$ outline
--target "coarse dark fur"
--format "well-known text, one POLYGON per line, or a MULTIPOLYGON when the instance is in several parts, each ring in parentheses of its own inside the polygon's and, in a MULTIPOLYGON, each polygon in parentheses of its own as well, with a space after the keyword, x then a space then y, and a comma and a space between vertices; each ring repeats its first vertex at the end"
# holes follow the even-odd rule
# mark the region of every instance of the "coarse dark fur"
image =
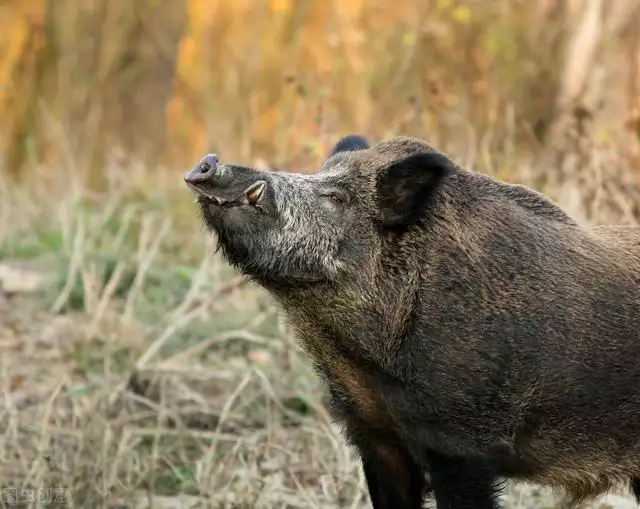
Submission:
POLYGON ((318 172, 306 175, 271 172, 220 164, 210 171, 194 169, 188 181, 197 194, 205 224, 218 235, 221 250, 228 261, 268 290, 278 301, 327 386, 335 416, 343 425, 349 440, 359 451, 374 509, 418 509, 430 481, 438 509, 495 508, 503 480, 526 480, 565 489, 570 504, 583 502, 620 484, 629 488, 640 502, 640 227, 620 226, 583 227, 544 196, 526 187, 508 184, 456 165, 450 158, 419 140, 399 136, 370 146, 363 138, 342 140, 318 172), (248 199, 251 184, 264 181, 262 196, 248 199))

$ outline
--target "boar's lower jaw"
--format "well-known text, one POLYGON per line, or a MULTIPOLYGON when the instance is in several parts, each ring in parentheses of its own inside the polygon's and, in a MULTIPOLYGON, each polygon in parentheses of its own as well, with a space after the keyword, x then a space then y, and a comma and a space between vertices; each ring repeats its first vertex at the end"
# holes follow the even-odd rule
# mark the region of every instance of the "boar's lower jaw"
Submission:
POLYGON ((231 200, 209 193, 205 194, 201 194, 195 199, 199 204, 204 207, 212 206, 225 207, 229 207, 240 206, 244 204, 242 200, 231 200))
POLYGON ((282 258, 261 247, 250 234, 229 229, 223 224, 224 220, 203 210, 203 217, 207 229, 215 235, 217 242, 216 249, 228 263, 245 276, 254 281, 268 290, 278 294, 284 291, 295 289, 308 288, 315 285, 328 283, 327 278, 313 275, 309 273, 302 274, 293 270, 282 258))

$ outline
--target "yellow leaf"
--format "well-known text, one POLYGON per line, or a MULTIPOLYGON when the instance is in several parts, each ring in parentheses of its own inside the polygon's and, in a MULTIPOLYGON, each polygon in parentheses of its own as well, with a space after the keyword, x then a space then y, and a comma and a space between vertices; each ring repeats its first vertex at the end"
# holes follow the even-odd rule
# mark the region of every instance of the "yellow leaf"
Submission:
POLYGON ((285 12, 291 9, 291 0, 269 0, 269 7, 272 12, 285 12))
POLYGON ((2 46, 4 56, 0 63, 0 84, 4 91, 11 82, 12 76, 20 60, 23 56, 24 49, 28 36, 28 26, 23 20, 17 19, 13 24, 6 26, 3 31, 5 37, 2 46))
POLYGON ((608 142, 611 141, 611 137, 610 132, 606 129, 604 128, 600 128, 597 132, 597 136, 600 140, 604 142, 608 142))
POLYGON ((486 36, 483 41, 485 49, 488 53, 492 55, 496 55, 500 48, 500 42, 497 37, 493 36, 486 36))
POLYGON ((452 18, 456 21, 463 24, 468 24, 471 19, 471 12, 469 8, 464 6, 457 6, 452 12, 452 18))
POLYGON ((417 40, 417 34, 414 32, 409 32, 405 33, 403 38, 403 42, 405 46, 412 46, 416 44, 417 40))

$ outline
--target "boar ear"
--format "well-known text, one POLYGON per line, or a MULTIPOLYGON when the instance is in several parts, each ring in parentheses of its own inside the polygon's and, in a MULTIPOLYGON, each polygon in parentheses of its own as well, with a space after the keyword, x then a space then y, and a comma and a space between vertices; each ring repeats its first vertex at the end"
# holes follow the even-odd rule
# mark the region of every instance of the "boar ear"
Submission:
POLYGON ((341 152, 352 151, 356 151, 366 149, 370 146, 367 140, 362 136, 354 134, 350 134, 352 135, 347 135, 340 139, 335 145, 329 155, 329 157, 341 152))
POLYGON ((377 186, 377 200, 381 223, 384 229, 396 229, 408 226, 414 223, 422 216, 442 179, 453 170, 453 164, 445 155, 438 153, 420 152, 395 161, 378 177, 377 186))

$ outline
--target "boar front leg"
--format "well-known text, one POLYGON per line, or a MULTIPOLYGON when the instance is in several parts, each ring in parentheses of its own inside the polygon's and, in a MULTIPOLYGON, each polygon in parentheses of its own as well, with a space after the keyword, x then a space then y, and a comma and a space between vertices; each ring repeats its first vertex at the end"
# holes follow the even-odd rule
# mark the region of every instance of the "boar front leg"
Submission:
POLYGON ((493 473, 484 465, 462 459, 454 459, 432 454, 429 458, 431 483, 435 497, 437 509, 497 509, 497 489, 493 473))
POLYGON ((373 446, 359 447, 365 477, 373 509, 418 509, 422 507, 423 498, 428 487, 424 472, 406 452, 398 447, 386 444, 380 444, 373 446))

